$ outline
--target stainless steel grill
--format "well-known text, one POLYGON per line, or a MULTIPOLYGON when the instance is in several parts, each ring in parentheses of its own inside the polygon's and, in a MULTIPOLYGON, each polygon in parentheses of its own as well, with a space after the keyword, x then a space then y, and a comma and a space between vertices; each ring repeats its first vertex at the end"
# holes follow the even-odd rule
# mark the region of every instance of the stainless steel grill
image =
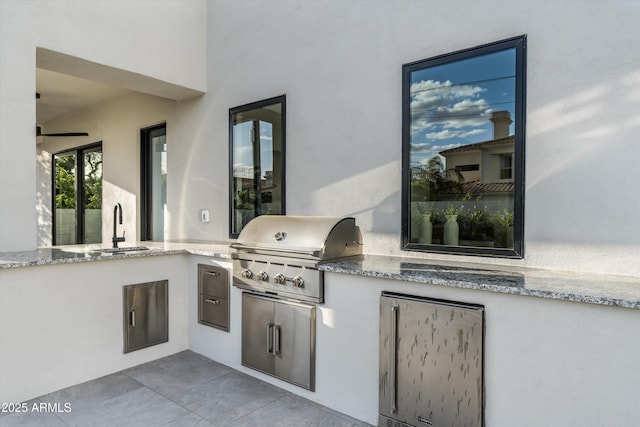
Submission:
POLYGON ((324 303, 324 291, 323 272, 318 270, 318 265, 324 261, 360 255, 362 251, 361 235, 353 217, 279 216, 266 215, 255 218, 245 226, 238 237, 237 242, 230 246, 236 250, 231 254, 233 261, 233 284, 240 288, 308 302, 324 303))

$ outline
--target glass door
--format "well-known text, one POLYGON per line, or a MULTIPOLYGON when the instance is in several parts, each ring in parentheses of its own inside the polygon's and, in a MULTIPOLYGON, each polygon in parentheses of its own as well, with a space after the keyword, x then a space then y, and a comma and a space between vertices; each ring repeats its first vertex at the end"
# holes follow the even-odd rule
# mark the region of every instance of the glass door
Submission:
POLYGON ((54 225, 53 241, 54 245, 67 245, 76 243, 77 213, 76 204, 77 200, 76 195, 77 184, 76 161, 76 154, 75 151, 64 153, 53 155, 54 171, 54 183, 55 189, 54 194, 53 227, 54 225))
POLYGON ((53 212, 54 245, 63 245, 102 242, 102 155, 101 144, 96 144, 59 153, 53 155, 53 185, 54 189, 53 212))
POLYGON ((142 186, 142 213, 141 240, 165 241, 165 214, 167 207, 166 189, 167 183, 167 155, 166 124, 141 130, 142 186))
POLYGON ((83 239, 81 243, 102 243, 102 154, 101 147, 96 147, 91 149, 83 150, 82 155, 83 162, 82 203, 82 212, 83 218, 82 225, 83 239))

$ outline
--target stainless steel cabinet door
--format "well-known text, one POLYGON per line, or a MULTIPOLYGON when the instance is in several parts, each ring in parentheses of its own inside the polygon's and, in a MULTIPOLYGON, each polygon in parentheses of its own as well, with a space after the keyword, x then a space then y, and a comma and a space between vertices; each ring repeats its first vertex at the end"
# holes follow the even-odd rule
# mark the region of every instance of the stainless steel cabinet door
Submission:
POLYGON ((123 309, 124 339, 124 353, 126 353, 168 341, 168 280, 123 286, 123 295, 124 305, 123 309))
POLYGON ((391 419, 414 425, 453 426, 483 426, 483 327, 484 312, 482 307, 468 304, 431 300, 424 298, 382 294, 380 311, 380 425, 391 419))
POLYGON ((315 307, 311 305, 275 302, 274 331, 274 374, 288 381, 314 391, 315 365, 315 307))
POLYGON ((315 306, 300 303, 288 302, 243 292, 242 301, 242 365, 252 368, 313 391, 315 386, 315 306))
POLYGON ((243 293, 242 300, 242 365, 273 375, 273 350, 274 304, 272 300, 261 298, 247 293, 243 293))

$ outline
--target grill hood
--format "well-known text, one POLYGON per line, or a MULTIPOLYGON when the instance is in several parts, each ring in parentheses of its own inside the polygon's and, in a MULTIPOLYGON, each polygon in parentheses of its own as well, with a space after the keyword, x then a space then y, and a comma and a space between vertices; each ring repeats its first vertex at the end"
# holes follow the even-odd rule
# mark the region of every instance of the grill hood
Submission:
POLYGON ((241 252, 260 253, 264 254, 325 260, 358 255, 362 253, 361 235, 353 217, 301 216, 263 215, 255 218, 245 225, 239 235, 236 243, 231 244, 231 247, 241 252))

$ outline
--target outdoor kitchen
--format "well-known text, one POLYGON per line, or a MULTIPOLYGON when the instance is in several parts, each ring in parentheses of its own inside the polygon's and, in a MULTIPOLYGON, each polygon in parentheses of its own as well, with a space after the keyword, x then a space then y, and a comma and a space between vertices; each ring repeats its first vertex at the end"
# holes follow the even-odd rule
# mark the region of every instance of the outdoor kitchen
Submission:
POLYGON ((363 1, 295 1, 169 0, 150 7, 148 2, 3 0, 0 9, 0 425, 239 425, 431 426, 639 425, 640 296, 640 203, 638 157, 640 63, 629 41, 637 32, 640 10, 634 1, 576 3, 571 1, 511 2, 363 1))

